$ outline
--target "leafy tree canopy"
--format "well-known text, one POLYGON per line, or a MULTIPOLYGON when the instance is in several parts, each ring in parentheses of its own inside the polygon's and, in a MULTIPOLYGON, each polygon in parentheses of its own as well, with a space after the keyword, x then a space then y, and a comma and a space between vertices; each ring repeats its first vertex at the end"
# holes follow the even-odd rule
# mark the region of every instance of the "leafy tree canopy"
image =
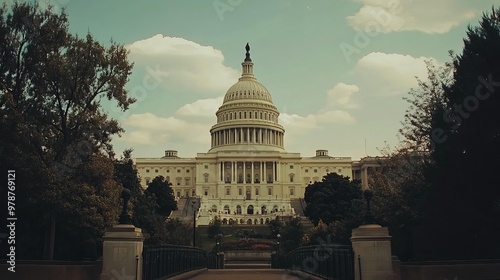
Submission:
POLYGON ((95 248, 105 227, 116 223, 117 215, 113 209, 119 209, 118 198, 121 188, 114 179, 113 169, 111 137, 123 131, 116 120, 111 119, 101 107, 101 99, 108 99, 121 109, 126 110, 135 100, 129 97, 124 87, 131 72, 132 64, 127 61, 127 52, 122 46, 112 42, 109 47, 104 47, 89 34, 82 38, 70 34, 68 30, 68 17, 64 12, 57 14, 49 9, 42 10, 29 3, 16 2, 10 7, 4 6, 0 8, 0 151, 1 155, 0 170, 15 169, 17 174, 16 202, 18 214, 23 216, 23 222, 17 232, 19 258, 44 258, 72 259, 98 257, 100 248, 95 248), (92 252, 83 252, 92 246, 92 252), (77 236, 80 242, 74 242, 77 236))
POLYGON ((304 200, 307 204, 305 211, 305 214, 316 226, 320 220, 328 224, 335 221, 340 221, 346 218, 355 209, 354 205, 362 200, 362 194, 360 185, 360 181, 356 180, 351 181, 349 178, 335 173, 329 173, 323 177, 323 181, 311 183, 306 187, 304 200))
POLYGON ((170 215, 173 210, 177 210, 177 202, 175 201, 174 192, 172 188, 170 182, 166 181, 164 177, 160 175, 156 177, 149 183, 148 188, 144 192, 145 195, 150 196, 155 195, 157 207, 156 210, 157 213, 166 217, 170 215))

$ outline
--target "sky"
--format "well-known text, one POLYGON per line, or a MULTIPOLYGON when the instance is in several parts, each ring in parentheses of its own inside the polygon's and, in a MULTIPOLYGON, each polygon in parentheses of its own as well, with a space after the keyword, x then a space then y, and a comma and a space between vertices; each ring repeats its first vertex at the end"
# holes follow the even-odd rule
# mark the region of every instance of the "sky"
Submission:
POLYGON ((349 156, 355 160, 367 156, 378 156, 386 144, 393 148, 399 142, 398 132, 409 104, 403 99, 412 88, 418 88, 417 77, 425 81, 427 74, 425 61, 429 60, 438 65, 450 61, 449 50, 460 54, 468 25, 477 26, 483 12, 489 12, 498 0, 283 0, 147 0, 141 1, 109 0, 39 0, 40 6, 52 5, 56 11, 65 9, 69 17, 69 28, 72 33, 84 36, 89 32, 101 43, 109 46, 111 41, 124 45, 129 51, 129 60, 135 64, 126 88, 137 101, 127 112, 120 112, 111 103, 103 103, 103 109, 119 122, 126 131, 112 141, 117 154, 128 148, 134 148, 133 157, 162 157, 167 149, 177 150, 180 157, 193 157, 210 149, 210 129, 216 122, 215 114, 227 90, 241 76, 241 64, 245 57, 245 44, 250 44, 255 76, 269 91, 280 113, 279 122, 285 129, 285 150, 306 156, 314 156, 317 149, 328 149, 331 156, 349 156))

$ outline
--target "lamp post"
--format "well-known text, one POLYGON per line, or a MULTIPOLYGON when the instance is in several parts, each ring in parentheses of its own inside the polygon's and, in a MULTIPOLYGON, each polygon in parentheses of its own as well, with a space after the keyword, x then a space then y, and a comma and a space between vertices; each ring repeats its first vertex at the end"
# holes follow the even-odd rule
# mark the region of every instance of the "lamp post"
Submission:
POLYGON ((193 247, 196 247, 196 212, 197 212, 195 208, 196 202, 195 200, 192 201, 193 217, 193 247))
POLYGON ((129 189, 125 188, 123 188, 121 195, 123 199, 122 210, 122 212, 119 218, 119 224, 131 224, 131 218, 128 212, 127 206, 128 204, 128 202, 131 197, 131 192, 129 189))
POLYGON ((220 244, 222 236, 223 235, 219 233, 219 234, 216 235, 216 250, 218 254, 220 250, 220 244))
POLYGON ((281 236, 278 232, 277 237, 277 252, 279 255, 280 249, 280 240, 281 236))
POLYGON ((364 219, 365 224, 373 224, 374 222, 374 216, 372 212, 371 211, 370 202, 373 196, 373 191, 370 189, 366 189, 363 194, 365 199, 366 199, 367 205, 367 210, 364 219))

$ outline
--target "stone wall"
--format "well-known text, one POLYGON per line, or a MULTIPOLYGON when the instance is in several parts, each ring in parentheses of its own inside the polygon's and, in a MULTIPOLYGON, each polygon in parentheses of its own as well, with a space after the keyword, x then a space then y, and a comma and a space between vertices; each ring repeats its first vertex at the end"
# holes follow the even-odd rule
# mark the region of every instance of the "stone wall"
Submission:
POLYGON ((59 261, 17 261, 14 274, 6 269, 10 266, 4 262, 6 261, 1 261, 0 268, 0 279, 5 280, 29 279, 46 280, 94 280, 99 279, 102 267, 102 262, 100 261, 65 262, 59 261))
POLYGON ((500 279, 500 260, 479 260, 475 261, 451 261, 429 262, 411 262, 401 263, 401 280, 425 280, 429 279, 444 280, 489 280, 500 279))

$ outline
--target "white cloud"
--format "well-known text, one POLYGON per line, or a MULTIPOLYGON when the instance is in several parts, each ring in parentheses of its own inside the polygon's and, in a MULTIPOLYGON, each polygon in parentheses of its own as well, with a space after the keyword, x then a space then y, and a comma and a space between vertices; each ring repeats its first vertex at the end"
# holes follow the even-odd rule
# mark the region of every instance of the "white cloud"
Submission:
POLYGON ((310 114, 306 116, 302 116, 294 114, 281 113, 279 117, 279 123, 285 127, 287 135, 294 134, 306 134, 313 130, 320 128, 324 125, 331 124, 350 125, 355 123, 355 119, 347 112, 339 110, 333 110, 318 114, 310 114))
POLYGON ((354 85, 350 85, 343 83, 337 83, 334 87, 327 91, 327 108, 342 107, 348 109, 354 109, 359 107, 359 105, 351 100, 353 94, 359 91, 358 86, 354 85))
POLYGON ((222 94, 239 78, 239 71, 231 68, 224 65, 224 57, 221 51, 209 46, 203 46, 197 43, 181 38, 171 37, 158 34, 150 38, 137 41, 125 47, 130 51, 129 59, 135 62, 134 72, 138 75, 151 75, 151 69, 169 74, 161 77, 161 87, 171 89, 180 89, 184 92, 218 95, 222 94), (141 73, 144 68, 147 71, 141 73))
POLYGON ((427 70, 425 61, 430 60, 437 64, 439 63, 434 59, 427 57, 422 57, 416 58, 409 55, 395 54, 390 54, 378 52, 372 52, 360 59, 357 64, 354 70, 354 74, 363 81, 363 86, 372 90, 369 94, 388 95, 392 95, 406 93, 410 88, 418 86, 416 76, 423 80, 427 79, 427 70))
POLYGON ((421 0, 417 1, 401 0, 355 0, 364 4, 355 15, 346 17, 348 22, 353 28, 359 29, 365 32, 381 32, 385 33, 399 31, 418 31, 433 34, 435 33, 440 34, 448 32, 454 27, 462 23, 475 17, 478 14, 474 8, 461 6, 457 1, 451 0, 442 0, 438 1, 432 0, 421 0))
POLYGON ((191 122, 174 117, 163 118, 150 113, 146 113, 142 114, 133 114, 127 117, 123 123, 126 131, 120 140, 141 145, 152 145, 162 143, 168 146, 175 146, 173 145, 167 145, 166 141, 177 143, 189 142, 192 143, 210 143, 210 137, 209 130, 212 124, 208 123, 191 122))
POLYGON ((221 97, 209 99, 201 99, 189 104, 183 106, 177 110, 176 114, 180 116, 194 116, 209 117, 213 117, 218 109, 221 105, 223 101, 222 95, 221 97))

